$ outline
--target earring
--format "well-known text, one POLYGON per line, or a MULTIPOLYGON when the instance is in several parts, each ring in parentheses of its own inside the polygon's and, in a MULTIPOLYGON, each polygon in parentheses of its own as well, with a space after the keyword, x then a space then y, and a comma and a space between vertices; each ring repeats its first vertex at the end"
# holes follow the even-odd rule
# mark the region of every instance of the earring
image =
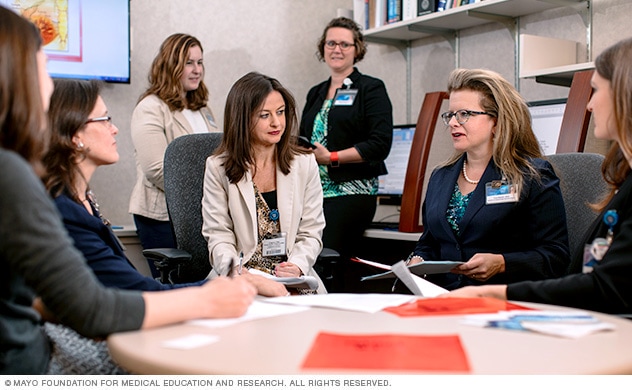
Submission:
POLYGON ((82 141, 79 141, 78 145, 77 143, 77 148, 78 150, 82 150, 84 147, 84 145, 82 141))

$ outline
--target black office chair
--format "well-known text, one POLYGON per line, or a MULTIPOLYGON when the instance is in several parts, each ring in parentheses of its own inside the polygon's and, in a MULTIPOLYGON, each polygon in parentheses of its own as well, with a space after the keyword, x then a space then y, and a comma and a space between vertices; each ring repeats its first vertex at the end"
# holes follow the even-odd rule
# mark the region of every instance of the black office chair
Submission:
MULTIPOLYGON (((203 184, 206 158, 211 155, 221 142, 222 133, 206 133, 181 136, 172 141, 166 149, 164 161, 164 184, 167 206, 177 245, 177 249, 160 248, 144 250, 143 254, 155 264, 161 275, 160 280, 164 283, 184 283, 197 281, 206 278, 211 270, 207 243, 202 233, 203 222, 202 218, 201 203, 203 195, 203 184)), ((316 263, 322 263, 334 261, 339 258, 339 253, 330 249, 324 248, 316 263)))
POLYGON ((589 207, 589 203, 596 203, 607 191, 608 187, 601 173, 601 166, 605 156, 592 153, 563 153, 546 156, 560 180, 560 186, 565 205, 571 262, 568 269, 568 273, 577 273, 582 272, 582 254, 584 250, 584 238, 587 231, 598 214, 589 207))
POLYGON ((171 249, 161 248, 144 250, 143 254, 154 263, 161 274, 160 278, 162 283, 181 283, 192 282, 204 279, 211 271, 206 240, 202 235, 202 221, 201 204, 203 193, 203 180, 206 160, 221 143, 222 133, 204 133, 187 135, 176 138, 167 147, 164 159, 164 186, 169 216, 176 240, 177 249, 171 249))

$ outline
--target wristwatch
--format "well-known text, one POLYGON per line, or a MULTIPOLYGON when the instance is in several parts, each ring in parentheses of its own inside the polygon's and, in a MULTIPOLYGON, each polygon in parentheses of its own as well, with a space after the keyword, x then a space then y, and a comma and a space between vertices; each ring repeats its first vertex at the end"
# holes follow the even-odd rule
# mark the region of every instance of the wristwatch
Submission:
POLYGON ((337 150, 332 152, 330 152, 330 166, 333 167, 339 167, 339 158, 337 150))

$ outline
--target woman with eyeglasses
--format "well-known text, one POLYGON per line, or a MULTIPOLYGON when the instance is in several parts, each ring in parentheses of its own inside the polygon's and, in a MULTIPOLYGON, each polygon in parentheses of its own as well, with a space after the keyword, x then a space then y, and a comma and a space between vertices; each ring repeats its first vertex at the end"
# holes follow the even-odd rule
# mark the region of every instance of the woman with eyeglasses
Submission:
MULTIPOLYGON (((219 278, 200 286, 160 292, 143 292, 104 287, 94 276, 81 253, 77 250, 62 223, 58 211, 38 177, 43 171, 41 159, 47 149, 49 136, 46 114, 54 87, 46 68, 46 55, 43 51, 40 33, 34 25, 11 10, 0 6, 0 182, 0 267, 3 271, 0 278, 0 374, 38 374, 99 373, 102 363, 93 368, 98 372, 85 370, 83 366, 71 371, 59 370, 67 364, 59 359, 59 346, 52 342, 42 330, 42 313, 51 313, 58 321, 86 337, 105 337, 113 333, 162 326, 197 318, 236 317, 243 315, 256 295, 256 289, 243 278, 219 278)), ((108 116, 105 112, 94 112, 92 118, 108 116)), ((110 126, 105 120, 88 124, 110 126)), ((84 149, 88 139, 83 139, 84 149)))
POLYGON ((606 155, 601 170, 605 180, 610 184, 610 190, 606 197, 593 206, 601 211, 585 235, 585 250, 582 256, 587 265, 592 265, 592 272, 570 274, 562 278, 540 281, 527 281, 516 283, 468 287, 451 292, 446 296, 459 297, 488 297, 566 306, 614 314, 632 314, 632 262, 630 257, 632 252, 632 45, 632 38, 627 38, 605 49, 595 60, 595 69, 591 81, 593 93, 587 107, 594 117, 594 134, 596 138, 613 141, 612 147, 606 155))
MULTIPOLYGON (((212 112, 208 104, 209 92, 204 82, 205 73, 202 43, 196 38, 187 34, 175 33, 164 40, 157 55, 154 59, 148 77, 150 85, 142 95, 132 114, 131 127, 131 134, 135 152, 137 171, 137 179, 130 198, 129 211, 133 215, 139 238, 144 249, 177 247, 169 219, 164 190, 164 178, 163 161, 166 148, 177 137, 189 134, 219 131, 212 112)), ((154 277, 158 277, 158 272, 150 260, 149 265, 154 277)))
POLYGON ((455 69, 448 79, 449 111, 440 115, 450 133, 455 151, 450 159, 434 170, 429 180, 422 211, 424 231, 409 259, 411 264, 426 260, 449 260, 465 262, 446 274, 428 276, 429 280, 448 289, 471 285, 545 279, 565 275, 569 262, 569 252, 565 210, 558 179, 550 164, 543 159, 539 144, 532 130, 529 110, 524 100, 510 83, 497 73, 486 70, 455 69))
MULTIPOLYGON (((319 60, 326 63, 330 71, 330 78, 312 88, 308 93, 299 130, 316 147, 312 150, 318 163, 324 196, 324 209, 326 225, 323 235, 324 247, 336 249, 343 257, 334 270, 333 283, 327 287, 330 292, 348 291, 352 275, 346 273, 350 258, 359 247, 364 231, 372 221, 377 205, 378 176, 387 173, 384 161, 390 151, 392 140, 392 107, 384 83, 380 80, 360 73, 354 65, 363 59, 368 50, 359 26, 353 20, 340 16, 330 21, 317 43, 319 60)), ((317 265, 327 277, 329 273, 327 264, 317 265)))

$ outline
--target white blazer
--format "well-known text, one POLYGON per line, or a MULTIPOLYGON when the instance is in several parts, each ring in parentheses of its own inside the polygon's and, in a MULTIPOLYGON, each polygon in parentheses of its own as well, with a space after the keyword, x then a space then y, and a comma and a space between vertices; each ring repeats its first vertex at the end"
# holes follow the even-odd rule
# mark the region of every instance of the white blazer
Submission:
MULTIPOLYGON (((184 115, 182 111, 171 111, 166 103, 155 95, 149 95, 139 102, 133 111, 131 125, 131 136, 135 151, 137 178, 130 197, 129 212, 157 220, 168 221, 168 215, 164 190, 163 161, 166 148, 174 139, 182 135, 193 134, 194 130, 184 115)), ((210 108, 205 107, 200 110, 206 124, 206 131, 211 132, 219 132, 210 108)))
MULTIPOLYGON (((203 225, 202 232, 207 241, 211 265, 214 269, 209 276, 227 275, 242 250, 244 254, 244 265, 248 262, 256 249, 258 232, 255 195, 252 178, 249 172, 236 184, 230 183, 222 166, 222 157, 212 156, 207 159, 202 203, 203 225)), ((281 231, 287 233, 286 247, 289 262, 298 266, 305 275, 315 276, 319 281, 319 293, 326 292, 321 280, 312 268, 322 248, 322 234, 325 224, 323 209, 323 196, 316 159, 312 154, 296 155, 293 160, 289 175, 284 175, 277 167, 277 196, 281 231)))

